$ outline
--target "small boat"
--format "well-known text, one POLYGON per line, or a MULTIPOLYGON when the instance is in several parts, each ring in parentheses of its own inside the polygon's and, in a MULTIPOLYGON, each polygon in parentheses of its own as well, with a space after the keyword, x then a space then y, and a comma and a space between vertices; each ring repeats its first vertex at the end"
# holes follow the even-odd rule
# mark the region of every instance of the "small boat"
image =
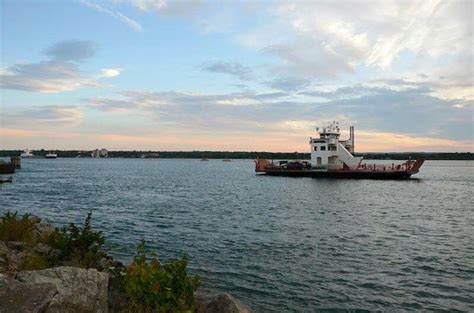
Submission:
POLYGON ((201 161, 210 161, 206 158, 202 158, 201 161))
POLYGON ((230 162, 233 160, 229 159, 223 159, 223 162, 230 162))
POLYGON ((34 155, 33 155, 31 151, 27 149, 25 149, 23 153, 19 156, 22 158, 33 158, 36 156, 34 155))
POLYGON ((45 158, 51 159, 55 159, 57 158, 57 154, 55 153, 49 152, 49 153, 45 155, 45 158))
POLYGON ((0 178, 0 183, 12 183, 13 180, 11 176, 7 179, 0 178))

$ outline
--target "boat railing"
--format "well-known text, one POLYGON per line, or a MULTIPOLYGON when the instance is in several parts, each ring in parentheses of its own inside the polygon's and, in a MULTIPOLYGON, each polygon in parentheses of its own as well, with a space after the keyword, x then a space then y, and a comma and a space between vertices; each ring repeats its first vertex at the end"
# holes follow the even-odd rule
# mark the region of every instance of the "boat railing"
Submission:
POLYGON ((405 161, 407 162, 397 164, 393 163, 389 164, 376 164, 364 163, 354 166, 350 166, 344 163, 342 164, 332 164, 328 165, 328 170, 337 171, 369 171, 374 172, 372 171, 381 172, 400 171, 404 171, 411 172, 416 171, 420 168, 424 161, 425 160, 415 160, 417 161, 410 160, 405 161))

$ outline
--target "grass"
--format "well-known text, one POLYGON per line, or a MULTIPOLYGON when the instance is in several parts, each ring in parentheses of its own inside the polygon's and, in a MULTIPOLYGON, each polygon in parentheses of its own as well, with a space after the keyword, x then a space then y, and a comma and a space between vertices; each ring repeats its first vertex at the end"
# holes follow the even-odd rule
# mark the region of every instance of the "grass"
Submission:
POLYGON ((19 217, 17 212, 12 213, 8 211, 1 217, 0 226, 0 240, 5 241, 19 241, 29 243, 33 243, 37 240, 35 234, 36 224, 40 221, 37 219, 32 219, 30 214, 25 214, 19 217))

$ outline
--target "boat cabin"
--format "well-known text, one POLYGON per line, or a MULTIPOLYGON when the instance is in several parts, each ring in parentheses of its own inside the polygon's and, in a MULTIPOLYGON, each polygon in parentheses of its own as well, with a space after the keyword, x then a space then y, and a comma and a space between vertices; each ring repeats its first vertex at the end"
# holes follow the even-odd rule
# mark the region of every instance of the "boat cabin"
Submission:
POLYGON ((344 166, 357 166, 362 162, 362 157, 355 157, 351 154, 354 152, 354 127, 350 126, 350 138, 347 140, 340 141, 340 129, 337 122, 334 121, 327 126, 322 128, 323 129, 316 128, 316 130, 319 134, 319 138, 310 138, 311 154, 311 166, 314 168, 328 169, 326 168, 339 168, 344 166))

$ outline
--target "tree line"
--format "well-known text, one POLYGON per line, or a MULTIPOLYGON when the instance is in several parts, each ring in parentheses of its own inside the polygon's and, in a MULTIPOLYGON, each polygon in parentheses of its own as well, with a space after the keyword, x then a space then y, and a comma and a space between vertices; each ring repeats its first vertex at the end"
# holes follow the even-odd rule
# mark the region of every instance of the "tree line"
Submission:
MULTIPOLYGON (((298 160, 306 160, 310 159, 310 153, 290 152, 238 151, 137 151, 108 151, 108 158, 161 158, 168 159, 172 158, 187 159, 254 159, 259 158, 281 160, 285 159, 298 160)), ((428 160, 474 160, 474 153, 468 152, 403 152, 401 153, 357 153, 354 155, 363 157, 366 159, 388 159, 395 160, 416 159, 420 158, 428 160)), ((92 151, 78 150, 41 150, 32 150, 33 154, 38 157, 43 157, 50 152, 55 153, 61 158, 90 158, 92 151)), ((23 150, 0 150, 0 157, 19 156, 23 150)))

